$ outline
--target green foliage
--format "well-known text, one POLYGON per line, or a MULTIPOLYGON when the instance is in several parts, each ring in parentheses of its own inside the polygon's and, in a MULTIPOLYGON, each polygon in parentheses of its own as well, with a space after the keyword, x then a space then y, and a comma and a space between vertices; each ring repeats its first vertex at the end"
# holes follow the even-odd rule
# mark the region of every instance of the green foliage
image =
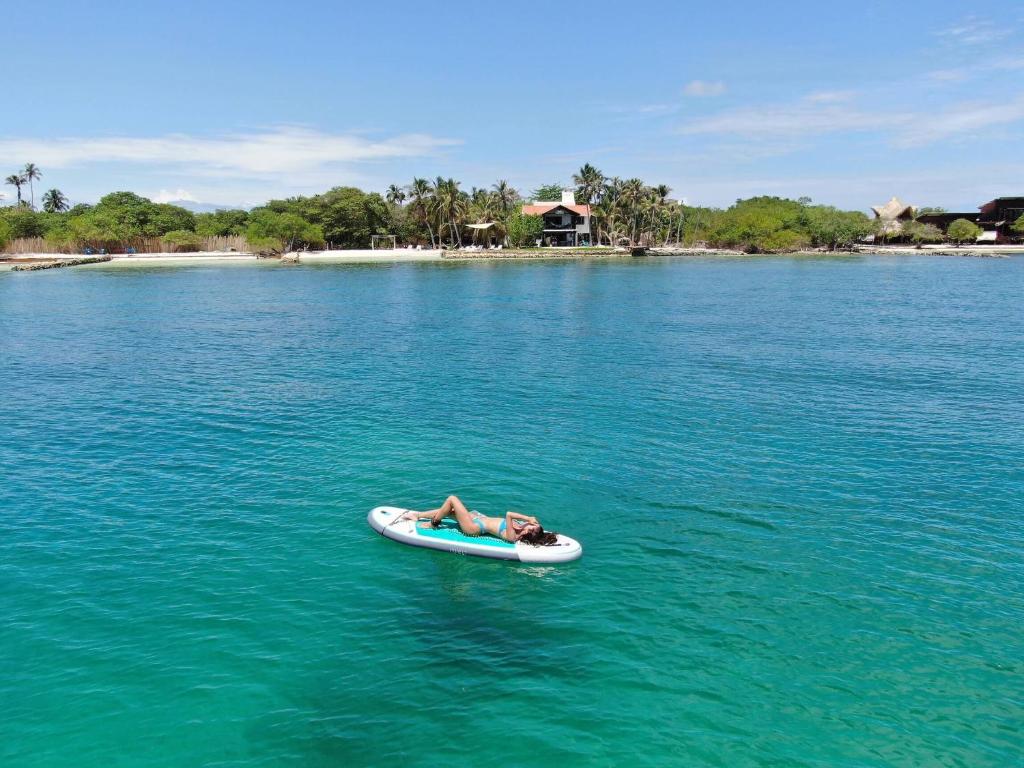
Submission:
POLYGON ((116 192, 104 196, 96 206, 78 215, 72 210, 71 230, 89 241, 106 242, 123 241, 140 237, 159 237, 171 231, 182 230, 194 231, 196 223, 194 214, 186 209, 168 204, 158 204, 130 192, 116 192))
POLYGON ((196 233, 206 237, 239 235, 243 233, 249 216, 248 212, 241 210, 231 210, 219 209, 214 212, 195 214, 195 229, 196 233))
POLYGON ((0 218, 0 251, 2 251, 12 239, 10 226, 4 218, 0 218))
POLYGON ((951 222, 947 230, 947 236, 953 241, 959 244, 966 242, 975 242, 982 232, 982 229, 967 219, 959 218, 951 222))
POLYGON ((1011 225, 1011 230, 1015 233, 1022 235, 1024 235, 1024 213, 1011 225))
POLYGON ((873 223, 864 213, 857 211, 844 211, 828 206, 805 206, 802 223, 813 244, 818 247, 823 247, 833 250, 848 248, 871 233, 874 227, 873 223))
POLYGON ((170 246, 169 250, 181 252, 194 252, 203 250, 204 238, 195 232, 184 230, 175 230, 162 235, 161 240, 166 246, 170 246))
POLYGON ((901 235, 912 242, 919 247, 925 243, 931 243, 940 242, 943 238, 942 232, 936 226, 912 220, 904 223, 901 228, 901 235))
POLYGON ((804 222, 804 207, 800 202, 773 197, 759 197, 739 201, 721 215, 717 227, 710 233, 712 242, 716 245, 740 249, 750 253, 771 252, 794 250, 810 245, 811 239, 804 222))
POLYGON ((59 189, 53 188, 44 193, 42 198, 43 210, 48 213, 58 213, 68 210, 68 202, 66 197, 59 189))
POLYGON ((312 223, 296 213, 275 211, 268 208, 254 210, 250 215, 245 234, 250 243, 262 246, 276 246, 267 249, 291 251, 302 245, 313 247, 322 245, 324 241, 323 231, 320 226, 312 223))
POLYGON ((11 206, 0 209, 0 218, 6 222, 10 239, 40 237, 44 236, 46 227, 44 215, 36 212, 26 206, 11 206))
POLYGON ((544 184, 531 193, 533 201, 561 201, 562 187, 557 184, 544 184))
POLYGON ((534 215, 524 215, 519 212, 515 212, 510 215, 507 225, 507 236, 510 247, 530 247, 535 245, 537 240, 543 236, 543 217, 534 215))
POLYGON ((256 209, 249 216, 255 216, 259 210, 294 214, 320 227, 322 231, 322 239, 331 243, 332 247, 353 248, 369 247, 372 234, 391 234, 393 219, 397 214, 378 193, 366 193, 354 187, 336 187, 320 195, 271 201, 262 209, 256 209))

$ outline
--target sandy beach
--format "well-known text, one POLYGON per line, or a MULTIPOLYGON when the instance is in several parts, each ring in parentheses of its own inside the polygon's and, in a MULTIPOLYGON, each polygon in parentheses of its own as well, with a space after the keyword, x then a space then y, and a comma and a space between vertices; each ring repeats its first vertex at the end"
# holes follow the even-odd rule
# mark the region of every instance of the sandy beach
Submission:
MULTIPOLYGON (((446 252, 437 249, 339 250, 291 252, 278 257, 260 257, 253 253, 221 252, 114 254, 106 262, 71 265, 81 269, 89 268, 170 267, 260 263, 268 265, 306 264, 311 265, 418 262, 513 259, 533 260, 542 259, 577 259, 627 256, 629 252, 622 249, 550 249, 511 250, 465 250, 446 252)), ((938 255, 967 257, 1024 255, 1024 246, 998 245, 968 245, 958 248, 947 245, 927 245, 920 249, 906 246, 882 246, 835 252, 839 254, 938 255)), ((5 257, 0 254, 0 271, 9 271, 16 267, 46 264, 76 258, 65 254, 32 253, 5 257)), ((741 252, 721 249, 654 247, 647 252, 651 256, 728 256, 746 255, 741 252)), ((801 252, 818 254, 822 252, 801 252)))

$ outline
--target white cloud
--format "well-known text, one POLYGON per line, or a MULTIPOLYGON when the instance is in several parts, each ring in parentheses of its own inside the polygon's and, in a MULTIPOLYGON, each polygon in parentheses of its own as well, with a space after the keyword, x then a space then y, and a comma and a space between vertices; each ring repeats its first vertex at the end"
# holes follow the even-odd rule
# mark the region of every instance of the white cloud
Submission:
POLYGON ((991 127, 1008 125, 1024 121, 1024 96, 1015 100, 995 104, 978 102, 959 104, 941 112, 922 114, 903 129, 895 142, 900 146, 916 146, 961 136, 972 136, 983 130, 991 127))
POLYGON ((184 201, 199 203, 199 199, 187 190, 180 188, 173 190, 162 189, 150 199, 157 203, 164 203, 184 201))
POLYGON ((815 103, 841 103, 851 101, 856 95, 854 91, 848 90, 839 90, 837 91, 821 91, 812 93, 804 97, 804 101, 815 103))
POLYGON ((888 110, 878 107, 865 110, 852 105, 821 99, 819 94, 794 103, 740 108, 693 120, 681 126, 679 130, 684 135, 710 134, 739 136, 749 139, 792 140, 816 135, 862 133, 882 133, 898 146, 905 147, 916 146, 961 136, 972 136, 984 129, 1024 121, 1024 97, 997 103, 964 103, 933 111, 888 110))
POLYGON ((857 132, 890 129, 909 122, 912 118, 910 114, 886 113, 875 111, 862 111, 852 107, 805 99, 792 104, 745 107, 690 121, 679 128, 682 134, 731 134, 749 137, 793 138, 802 136, 842 132, 857 132))
POLYGON ((726 90, 726 84, 721 81, 712 81, 694 80, 687 83, 683 90, 684 94, 688 96, 699 97, 705 97, 716 96, 724 94, 726 90))
POLYGON ((1013 29, 1005 24, 998 24, 988 19, 982 19, 975 16, 968 16, 956 24, 941 30, 937 34, 942 38, 954 44, 969 46, 973 46, 990 43, 1007 37, 1013 33, 1013 29))
POLYGON ((419 134, 408 134, 380 140, 349 134, 331 134, 298 127, 285 126, 258 133, 236 134, 206 137, 177 134, 155 137, 131 137, 31 139, 0 138, 0 164, 23 163, 27 157, 42 167, 64 168, 102 162, 179 167, 190 175, 207 175, 261 178, 275 178, 297 174, 313 174, 337 165, 430 155, 461 142, 419 134))
POLYGON ((971 68, 955 68, 951 69, 937 70, 927 73, 926 77, 930 80, 941 83, 956 83, 963 82, 969 79, 971 75, 971 68))

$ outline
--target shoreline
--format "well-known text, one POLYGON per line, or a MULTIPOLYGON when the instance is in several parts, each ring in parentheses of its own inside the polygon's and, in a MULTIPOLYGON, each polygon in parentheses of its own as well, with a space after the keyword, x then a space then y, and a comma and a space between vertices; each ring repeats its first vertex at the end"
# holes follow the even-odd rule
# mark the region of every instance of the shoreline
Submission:
MULTIPOLYGON (((575 260, 621 258, 633 258, 629 249, 606 247, 442 251, 438 249, 343 250, 294 252, 272 257, 260 256, 254 253, 222 252, 115 254, 101 260, 92 257, 42 253, 24 254, 0 254, 0 271, 30 271, 48 268, 73 267, 106 268, 152 266, 175 266, 229 264, 265 264, 269 266, 487 261, 510 260, 575 260)), ((979 245, 956 247, 945 245, 927 245, 920 248, 901 246, 882 246, 842 251, 799 251, 780 253, 750 254, 736 249, 653 247, 646 252, 645 257, 696 256, 746 257, 753 258, 788 256, 854 256, 877 255, 907 256, 1002 257, 1024 254, 1024 245, 979 245)))

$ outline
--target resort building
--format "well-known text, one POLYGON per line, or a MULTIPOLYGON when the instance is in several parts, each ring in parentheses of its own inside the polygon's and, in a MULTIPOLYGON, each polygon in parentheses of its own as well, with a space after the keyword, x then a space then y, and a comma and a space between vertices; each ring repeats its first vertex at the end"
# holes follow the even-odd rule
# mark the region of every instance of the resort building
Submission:
POLYGON ((921 214, 916 218, 920 223, 933 225, 939 229, 945 234, 948 230, 950 224, 958 219, 965 219, 977 225, 980 214, 977 212, 943 212, 941 213, 929 213, 921 214))
POLYGON ((903 223, 915 219, 916 207, 904 203, 896 197, 892 197, 888 202, 883 205, 871 207, 876 219, 880 223, 879 232, 883 236, 900 234, 903 223))
POLYGON ((981 243, 1008 243, 1020 239, 1020 235, 1012 231, 1012 226, 1024 212, 1024 197, 1005 197, 992 200, 979 207, 978 212, 950 212, 921 214, 916 218, 919 222, 936 226, 945 234, 951 223, 958 219, 965 219, 974 223, 983 230, 977 241, 981 243))
POLYGON ((527 215, 534 215, 543 217, 544 224, 542 241, 544 245, 559 246, 568 246, 591 245, 591 210, 589 205, 576 205, 573 190, 563 190, 561 201, 536 201, 522 206, 522 214, 527 215))
POLYGON ((977 223, 984 230, 982 235, 978 238, 978 242, 1003 243, 1012 242, 1020 237, 1010 229, 1014 224, 1024 213, 1024 197, 1001 197, 988 202, 980 207, 977 223))

